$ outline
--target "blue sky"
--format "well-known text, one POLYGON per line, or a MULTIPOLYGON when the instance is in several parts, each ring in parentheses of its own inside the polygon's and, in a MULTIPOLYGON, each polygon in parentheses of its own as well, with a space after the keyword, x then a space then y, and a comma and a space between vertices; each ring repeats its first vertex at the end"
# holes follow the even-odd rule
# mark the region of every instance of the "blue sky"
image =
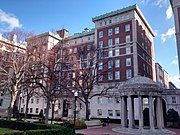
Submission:
POLYGON ((174 19, 171 11, 169 0, 104 0, 102 1, 92 0, 38 0, 2 0, 0 6, 0 33, 11 30, 16 27, 20 27, 28 31, 38 34, 49 31, 56 30, 63 28, 69 29, 70 35, 77 32, 81 32, 85 27, 93 28, 94 26, 93 22, 91 21, 93 17, 112 11, 135 4, 137 4, 141 10, 147 20, 156 34, 156 37, 154 38, 155 52, 155 56, 156 62, 160 63, 164 69, 168 72, 170 80, 180 87, 179 75, 177 59, 177 54, 176 43, 174 33, 175 33, 174 26, 174 19))

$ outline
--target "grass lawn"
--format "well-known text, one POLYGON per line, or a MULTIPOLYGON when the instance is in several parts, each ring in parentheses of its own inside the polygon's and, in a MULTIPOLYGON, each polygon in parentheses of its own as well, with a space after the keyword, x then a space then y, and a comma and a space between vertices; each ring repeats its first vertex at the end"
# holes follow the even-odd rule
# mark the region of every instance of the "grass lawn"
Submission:
POLYGON ((3 133, 10 133, 14 131, 12 129, 4 128, 0 128, 0 134, 3 133))

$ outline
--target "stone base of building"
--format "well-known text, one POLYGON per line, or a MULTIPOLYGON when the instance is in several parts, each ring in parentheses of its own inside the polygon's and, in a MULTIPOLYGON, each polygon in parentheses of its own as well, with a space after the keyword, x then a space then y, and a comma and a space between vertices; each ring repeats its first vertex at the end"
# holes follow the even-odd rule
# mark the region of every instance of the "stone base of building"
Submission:
POLYGON ((131 134, 140 135, 144 134, 142 135, 175 135, 176 133, 166 129, 156 129, 152 130, 148 129, 141 129, 143 130, 137 129, 133 129, 127 128, 117 127, 119 128, 115 128, 111 129, 115 132, 122 133, 131 134))

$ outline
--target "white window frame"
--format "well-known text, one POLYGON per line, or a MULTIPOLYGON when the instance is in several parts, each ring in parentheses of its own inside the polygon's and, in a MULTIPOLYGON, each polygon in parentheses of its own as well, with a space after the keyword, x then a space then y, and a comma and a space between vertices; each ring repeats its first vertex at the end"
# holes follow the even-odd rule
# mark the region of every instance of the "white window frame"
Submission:
POLYGON ((120 78, 120 71, 115 71, 115 80, 119 80, 120 78))
POLYGON ((99 75, 98 77, 98 81, 103 81, 103 75, 99 75))
POLYGON ((113 50, 109 50, 108 53, 108 57, 112 57, 113 55, 113 50))
POLYGON ((132 78, 132 71, 130 70, 126 70, 126 79, 132 78))
POLYGON ((126 43, 130 43, 130 35, 127 35, 126 38, 126 43))
POLYGON ((119 27, 115 27, 115 34, 119 34, 119 27))
POLYGON ((108 69, 114 68, 113 67, 113 61, 111 60, 109 61, 108 62, 108 69))
POLYGON ((115 56, 119 56, 120 53, 119 48, 116 48, 115 51, 115 56))
POLYGON ((100 31, 99 34, 99 38, 102 38, 103 36, 103 31, 100 31))
POLYGON ((115 45, 119 44, 119 40, 120 42, 119 38, 115 38, 115 45))
POLYGON ((129 66, 131 66, 131 58, 126 58, 126 64, 127 68, 129 66))
POLYGON ((113 74, 110 72, 108 72, 108 80, 113 80, 113 74))
POLYGON ((129 46, 130 47, 126 47, 126 54, 130 54, 131 52, 131 47, 129 46))
POLYGON ((108 29, 108 36, 111 36, 113 33, 113 29, 108 29))
POLYGON ((118 59, 116 60, 115 61, 115 68, 121 67, 120 66, 120 60, 118 59))
POLYGON ((126 24, 125 27, 125 32, 131 31, 130 30, 130 24, 126 24))
POLYGON ((99 66, 98 69, 101 70, 103 69, 103 62, 99 62, 99 66))
POLYGON ((99 48, 103 48, 103 41, 99 41, 99 48))
POLYGON ((113 44, 113 40, 112 39, 108 39, 108 46, 112 46, 113 44))

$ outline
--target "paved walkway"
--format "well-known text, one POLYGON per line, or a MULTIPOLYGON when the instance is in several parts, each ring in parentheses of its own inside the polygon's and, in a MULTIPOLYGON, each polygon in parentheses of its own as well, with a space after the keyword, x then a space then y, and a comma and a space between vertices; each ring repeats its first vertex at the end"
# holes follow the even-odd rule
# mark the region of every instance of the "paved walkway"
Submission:
MULTIPOLYGON (((111 124, 108 126, 102 127, 92 128, 86 129, 76 130, 76 133, 83 133, 85 135, 127 135, 129 134, 122 133, 118 133, 111 130, 114 128, 116 128, 120 126, 119 124, 111 124)), ((176 133, 176 135, 180 135, 180 129, 167 129, 170 130, 176 133)))

